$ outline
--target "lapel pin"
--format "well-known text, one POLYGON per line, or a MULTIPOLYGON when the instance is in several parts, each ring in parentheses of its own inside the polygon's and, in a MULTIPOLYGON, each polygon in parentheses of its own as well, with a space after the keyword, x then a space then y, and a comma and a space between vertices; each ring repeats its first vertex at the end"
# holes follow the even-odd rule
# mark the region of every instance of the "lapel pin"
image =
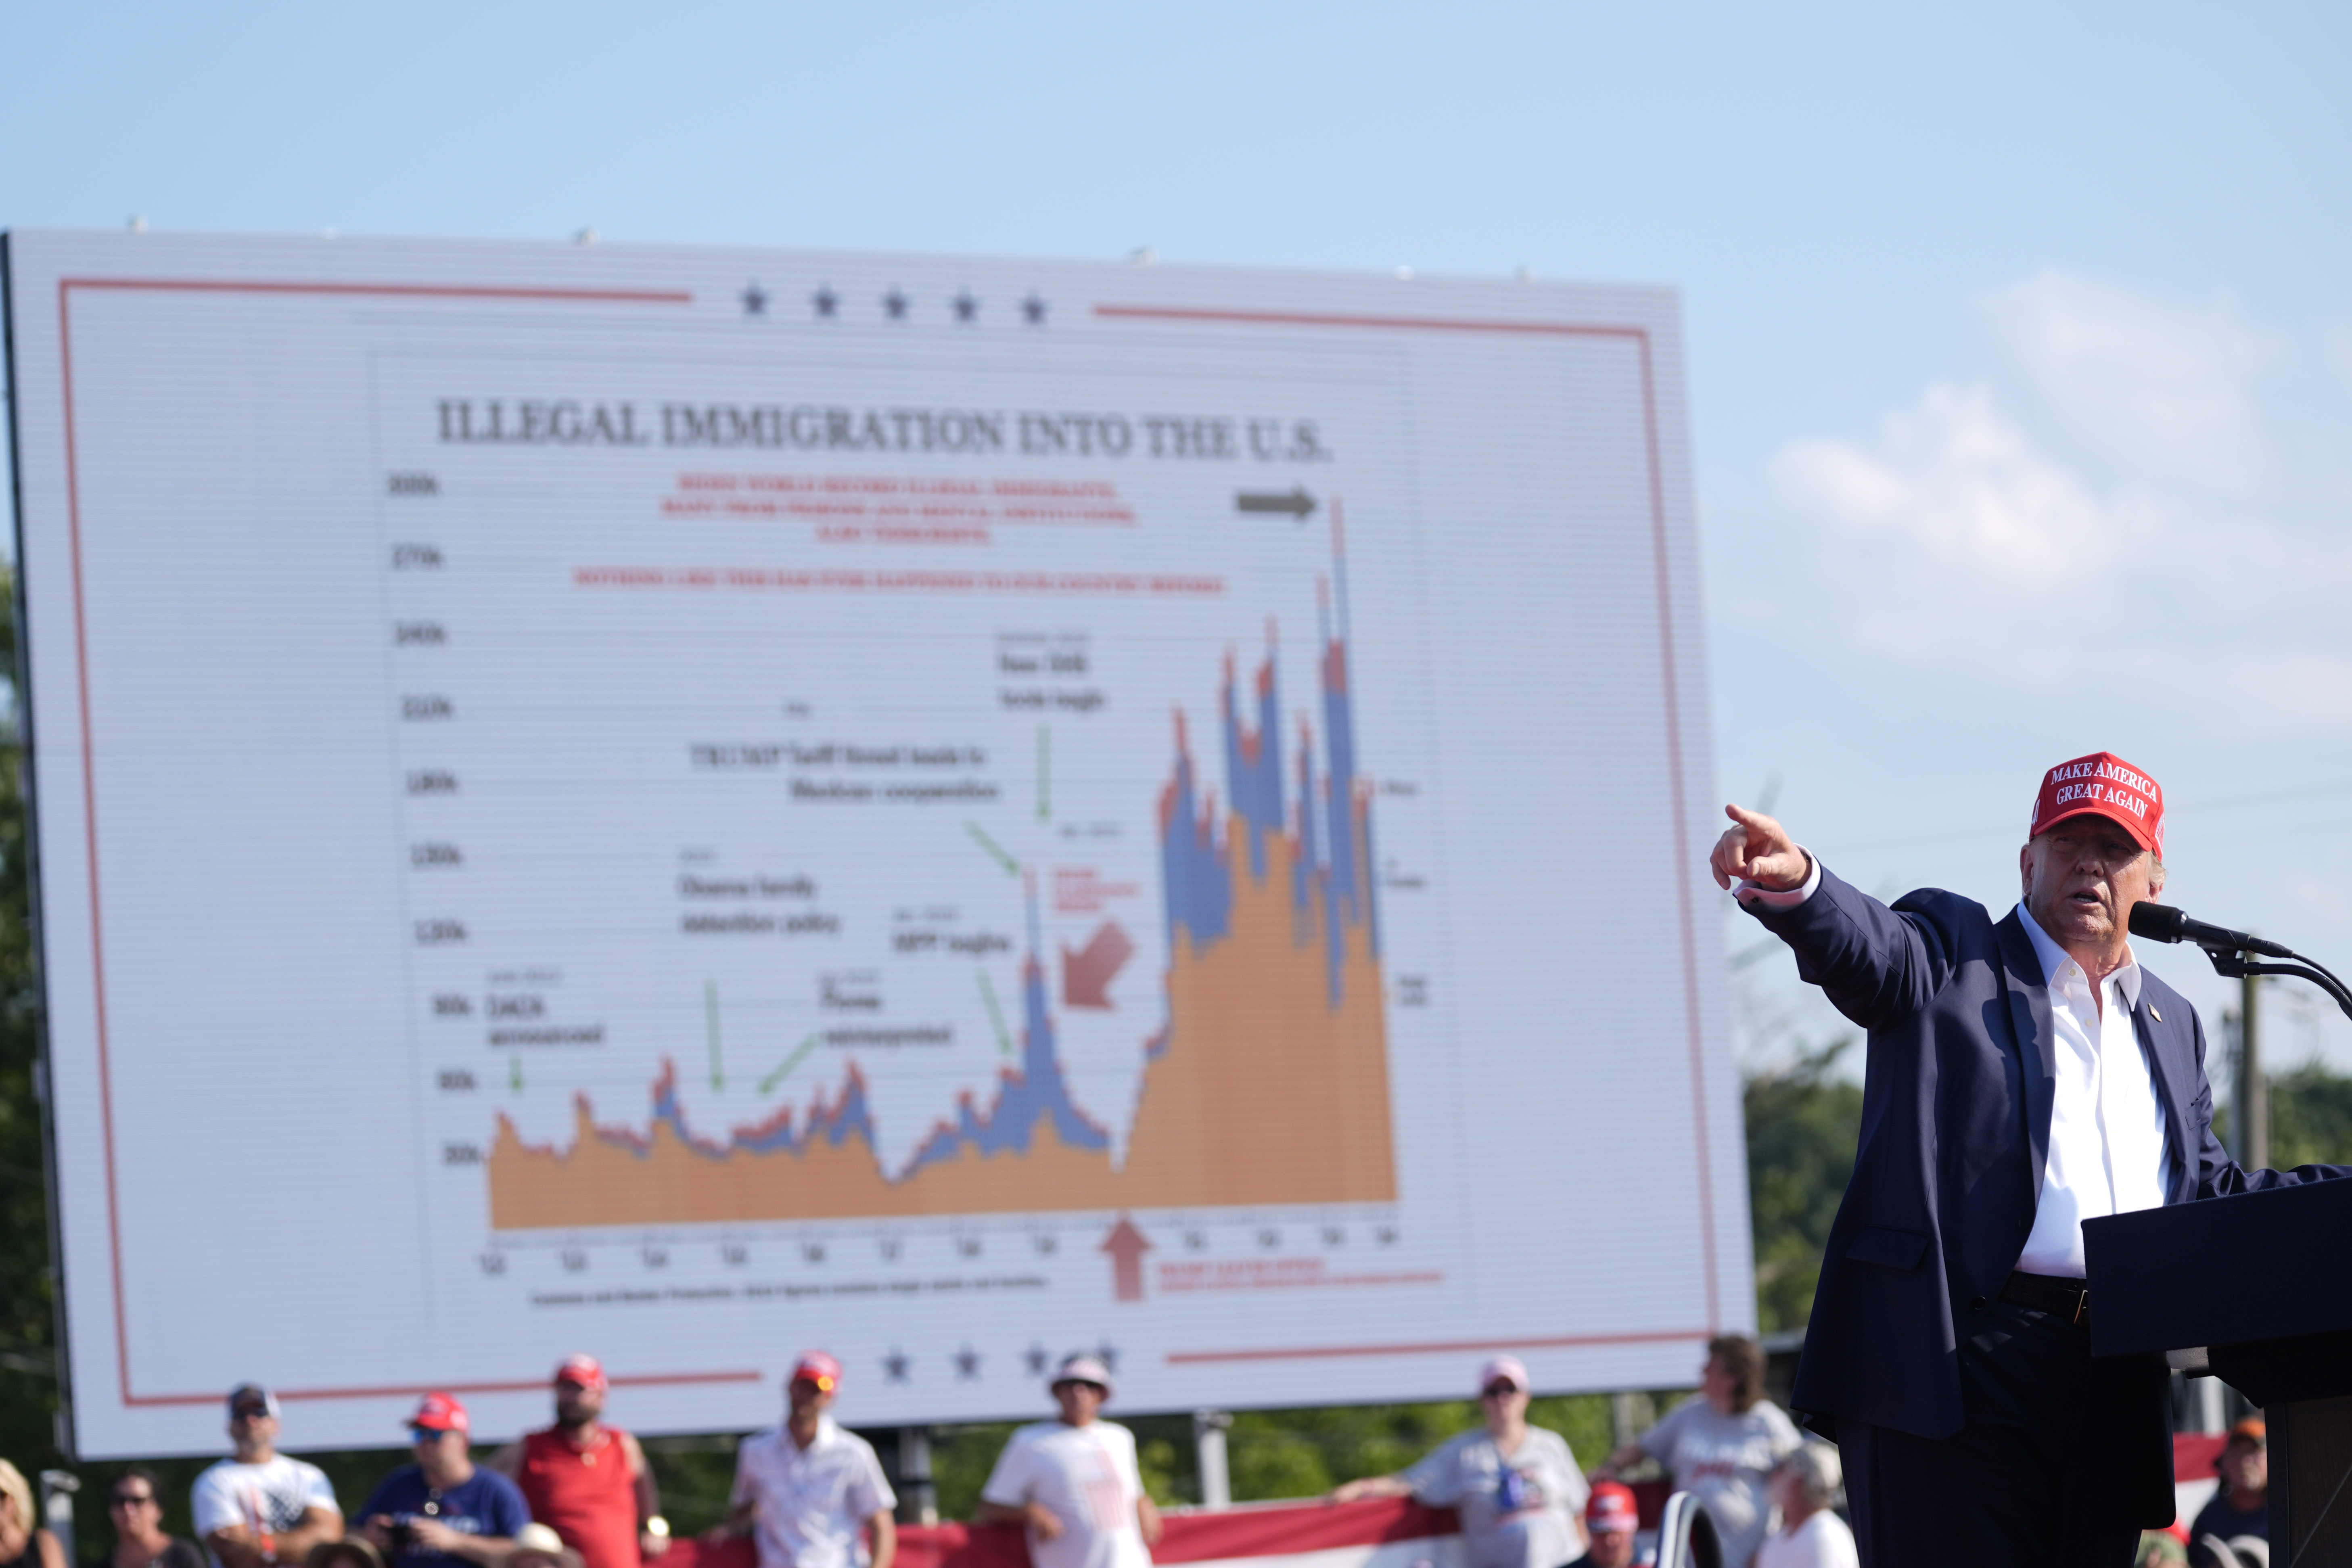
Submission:
POLYGON ((2159 1023, 2163 1022, 2160 1012, 2151 1002, 2148 1009, 2153 1018, 2159 1023))

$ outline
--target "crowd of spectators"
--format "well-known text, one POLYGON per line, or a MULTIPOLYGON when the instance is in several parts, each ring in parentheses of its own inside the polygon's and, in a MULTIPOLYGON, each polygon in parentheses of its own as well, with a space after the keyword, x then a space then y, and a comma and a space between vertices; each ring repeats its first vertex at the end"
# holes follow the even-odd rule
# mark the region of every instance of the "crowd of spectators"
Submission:
MULTIPOLYGON (((134 1465, 115 1476, 105 1499, 115 1538, 104 1568, 648 1568, 672 1546, 650 1468, 636 1438, 603 1420, 609 1383, 594 1358, 575 1354, 555 1370, 555 1422, 474 1463, 469 1413, 449 1394, 427 1394, 408 1420, 412 1458, 382 1479, 349 1524, 320 1468, 278 1451, 279 1405, 267 1388, 242 1384, 227 1397, 231 1454, 198 1476, 189 1497, 195 1542, 170 1535, 154 1472, 134 1465)), ((1402 1497, 1457 1512, 1468 1568, 1636 1568, 1651 1547, 1625 1474, 1653 1469, 1705 1508, 1728 1568, 1856 1568, 1856 1547, 1844 1518, 1837 1450, 1806 1436, 1763 1393, 1764 1358, 1753 1340, 1727 1335, 1710 1342, 1698 1391, 1586 1472, 1561 1434, 1528 1423, 1531 1379, 1517 1357, 1496 1355, 1477 1371, 1480 1422, 1401 1471, 1343 1483, 1327 1502, 1402 1497)), ((844 1371, 830 1354, 808 1352, 787 1378, 784 1419, 740 1441, 727 1515, 698 1544, 749 1540, 760 1568, 893 1568, 898 1500, 870 1444, 833 1419, 844 1371)), ((1048 1384, 1058 1415, 1014 1430, 982 1489, 977 1521, 1021 1526, 1034 1568, 1149 1568, 1163 1523, 1143 1484, 1132 1433, 1100 1415, 1114 1389, 1104 1360, 1083 1352, 1063 1360, 1048 1384)), ((2140 1568, 2267 1568, 2267 1439, 2262 1420, 2234 1426, 2216 1466, 2222 1485, 2186 1534, 2147 1536, 2140 1568)), ((26 1477, 0 1460, 0 1568, 69 1568, 58 1541, 41 1526, 26 1477)))

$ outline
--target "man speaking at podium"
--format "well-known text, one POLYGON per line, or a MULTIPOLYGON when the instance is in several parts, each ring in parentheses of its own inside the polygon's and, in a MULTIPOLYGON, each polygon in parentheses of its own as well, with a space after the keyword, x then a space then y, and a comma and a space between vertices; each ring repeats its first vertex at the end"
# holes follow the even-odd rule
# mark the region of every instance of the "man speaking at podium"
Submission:
POLYGON ((2130 908, 2162 890, 2163 799, 2156 782, 2107 752, 2063 763, 2043 774, 2020 860, 2022 899, 2004 918, 1947 890, 1918 889, 1887 907, 1835 878, 1770 818, 1736 806, 1711 858, 1716 880, 1796 952, 1800 973, 1868 1035, 1862 1130, 1853 1177, 1832 1229, 1791 1405, 1840 1446, 1864 1567, 2129 1568, 2139 1528, 2168 1526, 2176 1513, 2163 1362, 2154 1358, 2091 1359, 2082 1222, 2090 1217, 2352 1173, 2341 1166, 2245 1172, 2213 1137, 2203 1032, 2189 1003, 2136 963, 2126 937, 2130 908))

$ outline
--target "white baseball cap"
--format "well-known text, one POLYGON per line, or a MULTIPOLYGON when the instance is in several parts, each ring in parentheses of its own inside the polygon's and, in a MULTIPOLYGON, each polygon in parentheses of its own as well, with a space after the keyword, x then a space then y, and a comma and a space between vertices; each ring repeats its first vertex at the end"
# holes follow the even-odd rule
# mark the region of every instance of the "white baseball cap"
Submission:
POLYGON ((1087 1352, 1076 1352, 1066 1357, 1054 1373, 1049 1387, 1067 1382, 1087 1382, 1101 1386, 1108 1399, 1113 1388, 1109 1370, 1100 1356, 1087 1352))
POLYGON ((1528 1392, 1531 1385, 1527 1369, 1518 1358, 1506 1354, 1491 1358, 1480 1368, 1477 1387, 1481 1394, 1498 1382, 1507 1382, 1518 1392, 1528 1392))

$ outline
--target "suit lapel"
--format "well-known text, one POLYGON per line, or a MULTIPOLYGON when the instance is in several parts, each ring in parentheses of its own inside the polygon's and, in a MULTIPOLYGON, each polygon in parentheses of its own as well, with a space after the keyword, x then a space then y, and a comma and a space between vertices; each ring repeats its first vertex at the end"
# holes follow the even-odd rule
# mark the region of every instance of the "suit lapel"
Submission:
POLYGON ((2044 1182, 2054 1099, 2055 1061, 2053 1024, 2046 981, 2038 955, 2015 910, 1994 926, 2003 963, 2004 986, 2011 1024, 2020 1051, 2026 1134, 2030 1152, 2032 1188, 2037 1201, 2044 1182))
MULTIPOLYGON (((2178 1088, 2193 1080, 2192 1061, 2174 1059, 2177 1046, 2185 1045, 2188 1037, 2179 1028, 2155 1021, 2150 1016, 2148 988, 2144 975, 2139 1004, 2132 1011, 2137 1034, 2166 1124, 2168 1162, 2168 1204, 2187 1201, 2180 1190, 2189 1150, 2186 1103, 2178 1088)), ((2192 1053, 2181 1051, 2177 1054, 2186 1057, 2192 1053)))

